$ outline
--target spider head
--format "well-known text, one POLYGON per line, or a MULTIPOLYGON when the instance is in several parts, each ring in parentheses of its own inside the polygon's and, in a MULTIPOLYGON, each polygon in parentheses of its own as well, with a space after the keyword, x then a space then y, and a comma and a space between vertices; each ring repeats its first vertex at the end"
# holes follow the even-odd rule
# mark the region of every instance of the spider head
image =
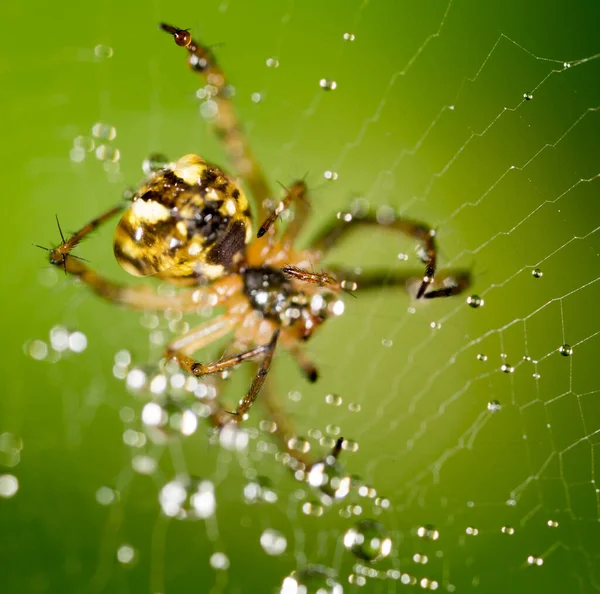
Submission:
POLYGON ((253 237, 248 200, 239 186, 221 170, 207 163, 197 155, 187 155, 152 174, 134 195, 132 203, 121 219, 115 232, 114 251, 117 261, 129 273, 139 276, 156 275, 166 280, 186 284, 196 283, 201 279, 212 281, 235 269, 243 258, 246 245, 253 237))

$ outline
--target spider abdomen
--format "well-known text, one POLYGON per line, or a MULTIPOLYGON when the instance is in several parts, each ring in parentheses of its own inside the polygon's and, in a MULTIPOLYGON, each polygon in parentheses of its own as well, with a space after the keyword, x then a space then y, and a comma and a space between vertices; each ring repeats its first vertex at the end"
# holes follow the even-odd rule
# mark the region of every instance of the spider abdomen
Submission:
POLYGON ((252 238, 252 224, 248 200, 239 186, 220 169, 208 164, 197 155, 186 155, 174 163, 154 173, 136 193, 129 209, 125 212, 116 229, 114 241, 114 253, 119 264, 128 272, 137 276, 157 275, 166 280, 193 283, 203 279, 214 280, 233 270, 243 258, 245 248, 252 238))

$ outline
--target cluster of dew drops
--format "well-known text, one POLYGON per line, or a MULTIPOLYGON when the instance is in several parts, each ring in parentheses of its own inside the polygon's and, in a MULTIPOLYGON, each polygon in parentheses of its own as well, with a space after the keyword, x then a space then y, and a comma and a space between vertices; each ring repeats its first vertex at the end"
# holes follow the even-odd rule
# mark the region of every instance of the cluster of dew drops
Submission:
MULTIPOLYGON (((502 362, 499 369, 502 373, 510 375, 515 372, 516 366, 511 364, 507 360, 508 355, 503 352, 500 356, 502 362)), ((475 294, 467 296, 466 301, 467 305, 474 309, 478 309, 484 306, 484 299, 478 295, 475 294)), ((522 356, 522 362, 533 363, 534 369, 532 376, 535 380, 540 380, 541 376, 537 369, 538 361, 527 355, 522 356)), ((570 357, 573 353, 573 348, 569 343, 564 343, 558 347, 557 352, 564 357, 570 357)), ((487 410, 493 413, 499 412, 502 408, 501 404, 498 400, 492 399, 487 404, 487 410)), ((541 279, 543 276, 543 271, 537 267, 531 270, 531 274, 534 279, 541 279)), ((484 363, 488 361, 488 355, 484 353, 479 353, 475 356, 477 360, 484 363)))
POLYGON ((110 124, 102 122, 96 122, 91 128, 88 134, 79 135, 74 138, 69 154, 70 159, 73 163, 80 164, 91 156, 101 163, 109 181, 113 183, 121 183, 123 178, 120 168, 121 153, 114 142, 117 137, 117 131, 116 127, 110 124))
MULTIPOLYGON (((288 453, 280 451, 268 437, 276 430, 275 422, 263 420, 256 429, 232 425, 214 433, 213 438, 221 447, 241 454, 252 450, 261 455, 271 455, 291 470, 294 478, 301 486, 292 495, 302 515, 316 518, 335 512, 352 522, 341 538, 344 546, 358 561, 348 579, 351 584, 363 585, 370 577, 415 581, 415 577, 392 569, 380 570, 372 565, 392 555, 392 540, 380 518, 390 507, 390 501, 356 476, 349 475, 340 461, 332 455, 326 456, 306 470, 288 453), (364 517, 367 509, 372 509, 373 517, 364 517)), ((123 435, 124 442, 141 453, 132 455, 132 468, 140 474, 154 474, 156 462, 144 453, 147 443, 163 444, 173 439, 183 439, 195 433, 200 425, 199 421, 210 414, 217 391, 210 378, 202 381, 195 377, 184 375, 176 365, 167 362, 158 370, 135 365, 129 352, 121 349, 114 357, 113 376, 124 381, 127 389, 142 404, 139 415, 130 407, 121 410, 121 417, 126 426, 123 435)), ((177 474, 160 487, 158 499, 163 515, 181 521, 207 520, 215 515, 218 502, 215 484, 209 479, 177 474)), ((319 565, 308 565, 293 572, 283 580, 280 591, 284 594, 307 592, 339 593, 344 592, 332 569, 319 565)), ((279 501, 278 489, 268 477, 258 475, 243 456, 239 456, 247 481, 242 488, 241 499, 247 505, 269 505, 279 501)), ((328 449, 339 439, 340 427, 328 424, 323 431, 314 429, 309 432, 310 439, 298 436, 290 439, 288 447, 301 455, 311 451, 311 439, 328 449)), ((267 527, 260 533, 259 544, 267 555, 276 556, 283 554, 289 548, 286 536, 274 527, 267 527)), ((96 494, 99 504, 109 505, 118 501, 118 492, 104 485, 96 494)), ((217 551, 208 559, 214 570, 227 570, 231 561, 223 551, 217 551)), ((122 563, 131 563, 138 557, 131 544, 123 544, 116 555, 122 563)), ((343 405, 343 399, 334 393, 324 396, 327 404, 338 407, 343 405)), ((349 454, 358 450, 358 442, 344 439, 341 449, 349 454)), ((160 322, 145 318, 142 323, 156 332, 160 327, 160 322)), ((348 406, 349 411, 360 412, 360 405, 351 401, 348 406)), ((296 401, 302 398, 300 392, 290 392, 289 398, 296 401)), ((426 579, 435 590, 437 582, 426 579)))

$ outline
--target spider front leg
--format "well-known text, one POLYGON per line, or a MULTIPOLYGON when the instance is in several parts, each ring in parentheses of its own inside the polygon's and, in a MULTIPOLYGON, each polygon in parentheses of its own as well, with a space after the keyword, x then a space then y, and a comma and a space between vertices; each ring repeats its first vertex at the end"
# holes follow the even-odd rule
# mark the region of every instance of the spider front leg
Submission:
POLYGON ((435 241, 435 231, 425 224, 408 219, 399 218, 389 221, 379 221, 373 214, 358 218, 351 215, 342 214, 331 223, 314 241, 311 248, 317 250, 323 256, 352 229, 361 226, 375 226, 392 230, 416 239, 421 243, 423 249, 426 268, 416 295, 417 298, 433 298, 450 296, 459 293, 469 285, 469 278, 464 276, 456 283, 455 287, 444 287, 427 292, 428 288, 434 283, 437 259, 437 253, 435 241))
POLYGON ((229 157, 236 168, 236 172, 248 185, 259 207, 259 219, 263 219, 268 214, 264 206, 265 201, 272 196, 265 176, 259 164, 251 151, 248 140, 235 113, 230 97, 230 88, 222 71, 210 49, 192 38, 189 32, 167 24, 163 23, 159 27, 164 31, 172 35, 177 45, 186 49, 188 53, 188 64, 193 71, 201 75, 216 93, 212 98, 218 108, 213 123, 217 135, 224 143, 229 157))
MULTIPOLYGON (((353 291, 362 291, 372 289, 378 289, 392 286, 405 287, 419 275, 418 271, 397 273, 390 271, 380 271, 362 273, 358 275, 353 271, 338 267, 334 267, 330 269, 337 277, 345 279, 346 286, 355 284, 353 291)), ((467 270, 447 270, 435 276, 435 283, 439 287, 430 290, 423 294, 424 299, 453 296, 462 292, 471 285, 471 273, 467 270)))
POLYGON ((183 312, 195 311, 209 304, 216 305, 223 303, 240 290, 240 280, 225 278, 212 284, 210 288, 197 288, 185 290, 173 296, 157 294, 146 285, 124 286, 103 277, 87 265, 84 260, 72 254, 72 250, 90 233, 125 209, 125 205, 117 205, 89 222, 66 240, 56 217, 62 243, 56 248, 50 249, 41 246, 37 246, 49 252, 50 263, 62 269, 67 273, 76 277, 86 284, 98 295, 112 302, 127 306, 133 309, 148 311, 162 311, 167 310, 183 312))
MULTIPOLYGON (((236 366, 245 361, 251 360, 263 356, 262 361, 247 393, 239 403, 235 411, 227 413, 235 418, 235 422, 240 422, 252 406, 268 374, 280 331, 276 329, 273 334, 268 344, 258 346, 238 354, 207 364, 203 364, 187 356, 180 350, 168 348, 165 355, 177 361, 181 368, 197 377, 220 372, 236 366)), ((221 426, 228 421, 220 414, 215 421, 221 426)))

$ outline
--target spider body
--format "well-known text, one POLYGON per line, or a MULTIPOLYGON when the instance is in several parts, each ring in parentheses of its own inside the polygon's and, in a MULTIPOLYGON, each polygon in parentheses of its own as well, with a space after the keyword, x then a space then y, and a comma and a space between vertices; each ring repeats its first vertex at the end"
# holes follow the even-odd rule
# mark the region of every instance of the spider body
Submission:
MULTIPOLYGON (((243 420, 261 389, 278 345, 292 355, 309 381, 317 380, 317 369, 304 352, 303 343, 330 317, 340 315, 345 308, 339 294, 346 289, 361 290, 392 285, 407 286, 407 282, 420 277, 416 299, 430 299, 460 294, 470 283, 469 271, 453 271, 436 275, 437 257, 435 232, 426 224, 400 217, 379 219, 373 214, 356 217, 348 213, 338 213, 304 250, 296 250, 295 243, 309 216, 306 182, 295 181, 271 210, 267 205, 275 202, 266 177, 254 156, 234 111, 225 77, 210 50, 193 39, 187 31, 165 24, 160 27, 173 36, 177 45, 187 50, 190 69, 209 84, 217 113, 212 123, 217 136, 222 140, 241 183, 196 155, 187 155, 148 176, 129 204, 112 207, 65 240, 59 225, 62 243, 50 251, 50 263, 79 278, 101 297, 137 310, 191 312, 217 307, 225 311, 170 342, 165 349, 165 357, 175 360, 183 370, 198 377, 225 371, 247 361, 256 361, 257 370, 249 390, 232 413, 217 399, 209 402, 210 420, 216 428, 243 420), (357 276, 351 269, 315 270, 329 252, 352 229, 362 226, 376 227, 407 235, 421 245, 426 271, 362 273, 353 283, 339 280, 357 276), (122 214, 114 235, 114 251, 117 261, 128 272, 137 276, 151 276, 182 287, 177 293, 162 294, 151 291, 147 285, 123 286, 103 277, 71 252, 89 233, 118 214, 122 214), (201 363, 192 356, 218 339, 231 334, 231 351, 215 362, 201 363), (277 236, 274 225, 281 212, 293 206, 294 213, 283 234, 277 236), (250 191, 256 203, 260 226, 254 235, 249 202, 240 183, 250 191)), ((266 392, 261 398, 275 427, 274 431, 283 449, 299 462, 311 465, 289 445, 295 430, 275 400, 266 392)))
POLYGON ((174 163, 154 173, 133 197, 133 201, 117 225, 114 240, 114 253, 119 264, 129 273, 139 276, 155 275, 162 279, 182 285, 192 285, 215 280, 235 269, 243 258, 245 246, 252 239, 252 224, 248 200, 239 185, 220 169, 207 163, 197 155, 186 155, 174 163))

